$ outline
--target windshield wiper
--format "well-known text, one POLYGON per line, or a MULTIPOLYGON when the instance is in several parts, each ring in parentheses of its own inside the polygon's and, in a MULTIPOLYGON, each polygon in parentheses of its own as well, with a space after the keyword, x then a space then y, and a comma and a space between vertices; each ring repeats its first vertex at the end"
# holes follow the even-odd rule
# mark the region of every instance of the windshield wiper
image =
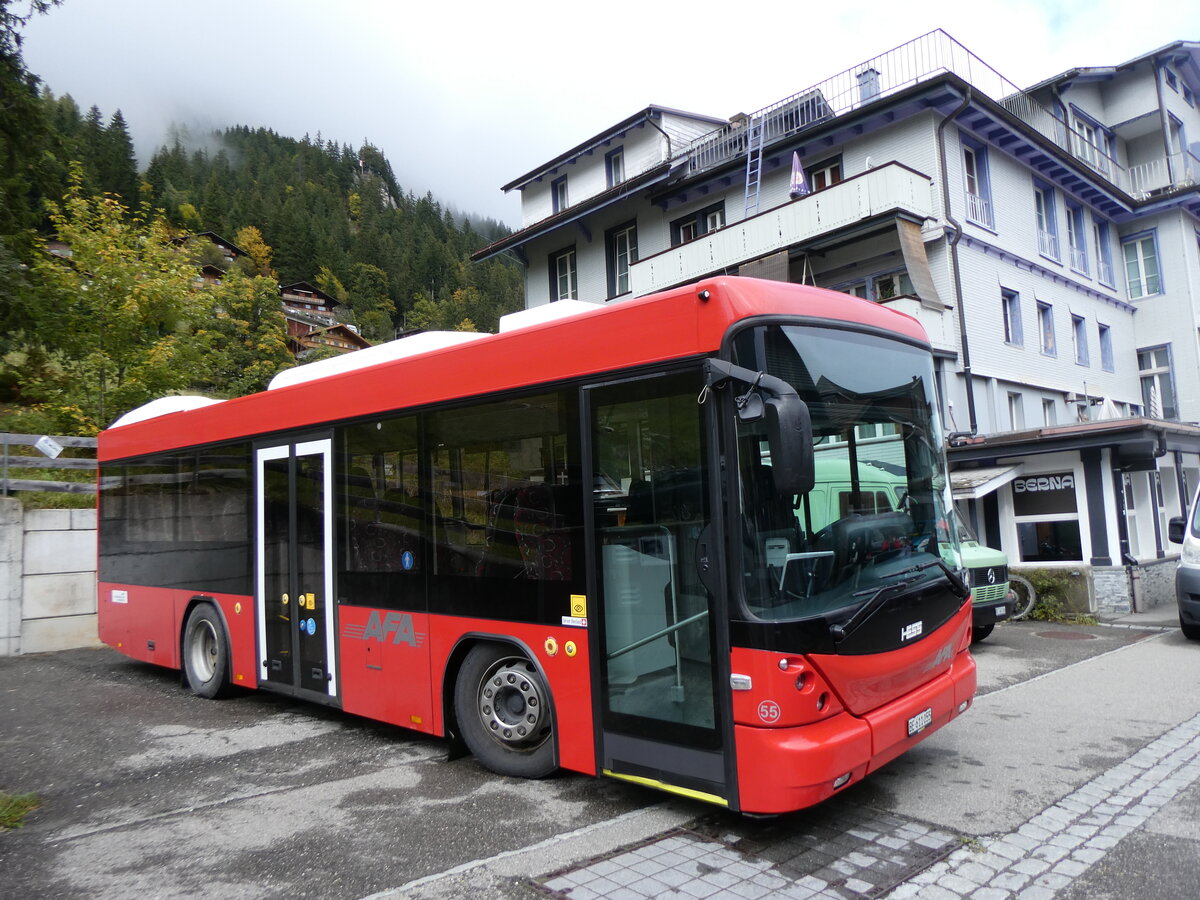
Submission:
MULTIPOLYGON (((829 626, 829 632, 836 642, 840 642, 858 627, 878 608, 889 593, 900 591, 908 587, 912 582, 906 580, 885 585, 873 591, 872 596, 864 602, 845 623, 834 623, 829 626)), ((860 595, 869 592, 864 590, 860 595)))
MULTIPOLYGON (((856 596, 872 595, 845 623, 834 623, 829 626, 829 633, 838 643, 849 635, 876 611, 891 594, 903 590, 916 583, 916 579, 906 579, 876 588, 865 590, 851 595, 856 596)), ((935 557, 928 561, 891 574, 889 577, 914 574, 936 566, 942 569, 955 594, 964 599, 970 594, 970 589, 958 574, 939 557, 935 557)))
MULTIPOLYGON (((964 599, 970 594, 970 588, 962 579, 957 572, 947 565, 944 560, 939 557, 934 557, 928 561, 891 573, 883 577, 891 577, 908 575, 923 571, 938 565, 943 570, 955 593, 964 599)), ((853 596, 860 596, 871 592, 871 590, 865 590, 853 596)))

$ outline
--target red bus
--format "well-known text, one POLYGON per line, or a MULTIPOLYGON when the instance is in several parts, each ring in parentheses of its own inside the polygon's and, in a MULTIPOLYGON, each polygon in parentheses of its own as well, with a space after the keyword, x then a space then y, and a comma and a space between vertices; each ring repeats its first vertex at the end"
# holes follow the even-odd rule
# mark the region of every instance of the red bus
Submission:
POLYGON ((508 316, 497 335, 425 334, 284 372, 265 392, 222 402, 170 397, 125 415, 99 437, 99 627, 102 640, 133 658, 182 670, 193 692, 213 698, 237 687, 271 690, 442 737, 500 774, 539 778, 559 768, 620 778, 754 813, 779 813, 819 802, 894 758, 967 709, 975 692, 975 665, 969 653, 972 609, 959 573, 930 346, 916 320, 857 298, 799 285, 735 278, 718 278, 605 307, 566 301, 508 316), (854 473, 884 467, 905 486, 900 502, 884 504, 854 473), (817 459, 841 459, 844 485, 817 481, 817 459))

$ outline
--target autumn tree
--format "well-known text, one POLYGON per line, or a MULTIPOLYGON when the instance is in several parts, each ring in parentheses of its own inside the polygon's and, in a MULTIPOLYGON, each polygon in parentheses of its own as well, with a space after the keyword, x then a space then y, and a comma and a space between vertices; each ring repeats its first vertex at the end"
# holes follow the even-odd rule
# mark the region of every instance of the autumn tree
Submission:
POLYGON ((71 187, 61 203, 47 204, 56 236, 72 248, 70 258, 43 256, 34 262, 33 273, 40 286, 40 300, 31 311, 24 353, 44 356, 49 366, 29 372, 21 386, 23 393, 66 420, 95 429, 105 426, 116 416, 151 399, 187 388, 197 372, 197 352, 190 338, 199 312, 192 295, 196 269, 172 241, 166 222, 133 214, 113 196, 89 196, 84 192, 82 165, 72 164, 71 187))
POLYGON ((244 274, 252 276, 263 276, 274 280, 276 276, 271 264, 272 258, 272 248, 266 243, 260 230, 254 226, 246 226, 237 231, 234 239, 236 244, 246 252, 247 256, 239 258, 236 263, 241 264, 236 267, 244 274))
POLYGON ((224 396, 238 396, 265 389, 275 375, 294 364, 287 346, 286 325, 281 306, 278 285, 272 278, 245 275, 234 269, 217 285, 208 286, 198 291, 195 303, 203 314, 196 329, 197 374, 193 387, 224 396))

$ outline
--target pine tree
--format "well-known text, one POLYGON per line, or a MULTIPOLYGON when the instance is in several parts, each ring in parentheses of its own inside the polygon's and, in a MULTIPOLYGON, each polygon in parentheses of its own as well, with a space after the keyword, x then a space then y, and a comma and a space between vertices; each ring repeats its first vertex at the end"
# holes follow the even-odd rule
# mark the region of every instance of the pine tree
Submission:
POLYGON ((139 196, 137 168, 133 145, 126 122, 119 108, 111 118, 105 133, 103 163, 99 175, 101 189, 118 195, 129 205, 136 205, 139 196))

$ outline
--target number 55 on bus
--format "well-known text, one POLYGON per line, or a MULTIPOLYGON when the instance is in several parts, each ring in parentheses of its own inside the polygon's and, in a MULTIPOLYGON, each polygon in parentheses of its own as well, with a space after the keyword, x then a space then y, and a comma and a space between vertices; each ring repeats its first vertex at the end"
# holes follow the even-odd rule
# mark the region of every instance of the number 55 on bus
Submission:
POLYGON ((450 739, 496 773, 537 778, 560 768, 618 778, 753 813, 778 813, 809 806, 862 779, 969 708, 975 689, 969 594, 959 571, 931 350, 917 321, 875 304, 816 288, 748 279, 721 278, 605 307, 565 301, 508 316, 497 335, 427 333, 284 372, 262 393, 224 401, 167 397, 125 415, 100 436, 100 635, 132 658, 181 669, 192 692, 214 698, 236 687, 273 691, 450 739), (851 483, 871 464, 900 475, 903 502, 880 508, 869 487, 851 483), (836 518, 816 503, 826 469, 846 480, 836 518))

